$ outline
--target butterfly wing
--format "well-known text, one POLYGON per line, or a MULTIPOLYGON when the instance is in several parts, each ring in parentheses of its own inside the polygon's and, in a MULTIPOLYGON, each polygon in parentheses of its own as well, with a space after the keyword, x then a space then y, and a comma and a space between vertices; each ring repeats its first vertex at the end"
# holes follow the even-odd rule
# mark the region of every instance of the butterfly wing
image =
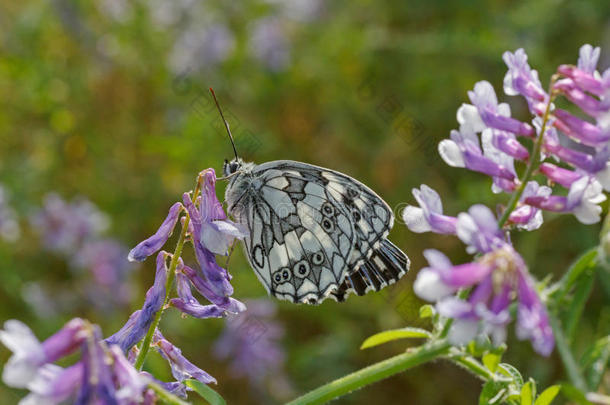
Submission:
POLYGON ((351 291, 361 295, 373 289, 377 290, 396 280, 406 273, 408 258, 386 238, 394 219, 391 210, 384 201, 366 186, 350 177, 336 171, 294 161, 274 161, 257 166, 230 183, 227 195, 230 213, 251 230, 244 243, 250 263, 260 280, 270 293, 279 298, 295 302, 318 303, 330 296, 342 301, 351 291))

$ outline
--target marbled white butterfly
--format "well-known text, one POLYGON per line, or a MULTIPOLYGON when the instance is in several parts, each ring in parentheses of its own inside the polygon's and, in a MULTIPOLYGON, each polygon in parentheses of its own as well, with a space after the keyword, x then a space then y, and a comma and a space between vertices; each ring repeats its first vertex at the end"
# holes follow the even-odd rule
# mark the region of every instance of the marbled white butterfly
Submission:
MULTIPOLYGON (((258 165, 243 162, 238 156, 233 143, 235 159, 224 164, 222 173, 230 179, 226 189, 225 200, 229 214, 249 230, 249 236, 244 239, 246 253, 251 266, 269 293, 280 299, 300 303, 317 304, 330 297, 343 302, 351 291, 361 296, 372 290, 377 291, 397 281, 409 270, 409 257, 386 238, 395 221, 392 210, 378 195, 365 185, 342 173, 309 164, 287 160, 273 161, 258 165)), ((215 98, 218 108, 233 144, 229 127, 215 98)))

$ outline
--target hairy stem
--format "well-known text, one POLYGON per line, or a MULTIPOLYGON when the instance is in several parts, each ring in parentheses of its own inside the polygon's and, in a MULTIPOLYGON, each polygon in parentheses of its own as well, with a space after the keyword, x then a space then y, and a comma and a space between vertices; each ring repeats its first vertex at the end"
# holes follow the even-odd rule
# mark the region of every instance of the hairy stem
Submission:
POLYGON ((324 385, 290 402, 288 405, 321 404, 370 384, 381 380, 408 369, 444 356, 448 354, 451 346, 446 340, 440 340, 425 344, 413 350, 390 358, 362 369, 324 385))
POLYGON ((531 178, 535 170, 540 164, 540 154, 542 147, 544 136, 550 115, 551 107, 553 101, 555 97, 555 93, 552 88, 556 79, 555 75, 551 80, 549 94, 549 100, 546 106, 540 131, 535 143, 523 176, 521 177, 519 187, 512 194, 507 206, 502 215, 497 225, 501 228, 505 225, 508 220, 510 215, 516 207, 523 193, 528 182, 531 178))
MULTIPOLYGON (((188 226, 190 221, 189 213, 185 213, 185 217, 179 238, 177 243, 169 266, 165 287, 166 293, 162 307, 155 315, 155 317, 144 338, 134 365, 137 370, 141 370, 149 350, 154 333, 160 322, 163 313, 169 301, 171 294, 171 290, 175 277, 175 271, 182 253, 188 230, 188 226)), ((193 199, 195 201, 200 190, 201 175, 198 180, 197 185, 193 194, 193 199)))

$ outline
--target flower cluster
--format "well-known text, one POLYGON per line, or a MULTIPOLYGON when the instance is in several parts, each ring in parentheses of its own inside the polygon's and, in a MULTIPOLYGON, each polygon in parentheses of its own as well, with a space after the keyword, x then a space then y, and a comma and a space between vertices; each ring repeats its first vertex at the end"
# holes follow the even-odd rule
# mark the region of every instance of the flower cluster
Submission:
MULTIPOLYGON (((479 255, 473 262, 457 265, 453 265, 445 255, 434 249, 423 252, 430 265, 420 271, 414 284, 414 290, 418 296, 426 300, 435 302, 439 315, 454 319, 449 334, 449 339, 455 344, 464 344, 481 335, 490 335, 495 344, 503 342, 506 337, 506 327, 511 319, 509 307, 513 301, 517 300, 517 336, 521 339, 530 339, 535 351, 548 356, 553 349, 554 341, 546 310, 536 290, 534 282, 522 258, 505 238, 498 226, 497 220, 489 208, 482 205, 475 205, 466 213, 461 213, 456 217, 445 217, 447 221, 453 225, 453 231, 442 228, 443 233, 450 233, 455 235, 467 245, 467 252, 479 255), (454 295, 461 289, 473 289, 467 300, 460 299, 454 295)), ((424 185, 418 190, 414 190, 414 194, 418 194, 423 208, 408 207, 403 214, 411 230, 419 230, 412 225, 420 209, 428 215, 435 214, 429 211, 428 207, 433 206, 441 207, 440 199, 435 191, 424 185), (421 199, 422 194, 426 195, 428 199, 421 199)))
POLYGON ((511 244, 508 232, 513 228, 530 231, 539 228, 543 222, 542 210, 572 213, 581 223, 590 224, 600 221, 601 203, 607 198, 602 190, 610 190, 610 68, 602 74, 596 71, 600 49, 586 45, 581 48, 577 66, 561 65, 551 80, 550 92, 545 91, 536 72, 528 65, 527 56, 522 49, 503 54, 508 70, 504 80, 504 92, 508 95, 519 95, 524 98, 533 117, 530 123, 512 117, 507 103, 499 103, 492 85, 485 81, 478 82, 468 94, 472 104, 463 104, 456 113, 460 128, 451 132, 450 138, 439 143, 439 154, 450 166, 463 167, 489 175, 493 179, 492 191, 512 193, 511 200, 499 219, 484 205, 476 205, 455 217, 444 214, 441 199, 437 192, 425 185, 412 191, 419 206, 407 206, 401 216, 411 231, 455 235, 466 244, 468 253, 477 254, 472 262, 454 266, 440 251, 428 250, 424 254, 430 265, 420 271, 414 285, 415 292, 424 299, 435 302, 438 314, 453 320, 449 333, 450 340, 457 344, 463 344, 481 335, 489 335, 496 344, 505 341, 506 327, 511 320, 510 306, 515 302, 517 309, 517 338, 530 340, 535 350, 542 355, 549 355, 554 348, 554 338, 545 306, 524 261, 511 244), (555 106, 559 95, 581 111, 580 116, 555 106), (549 185, 541 185, 531 178, 535 173, 546 176, 549 185), (520 180, 515 168, 515 161, 526 164, 524 175, 520 180), (520 138, 532 138, 534 147, 530 150, 520 142, 520 138), (565 188, 565 195, 556 192, 555 183, 565 188), (455 295, 459 291, 469 291, 468 299, 455 295))
MULTIPOLYGON (((175 257, 161 250, 157 257, 157 280, 147 295, 165 297, 165 281, 161 282, 158 278, 166 279, 168 270, 165 258, 171 256, 176 263, 173 269, 177 282, 177 297, 168 301, 171 305, 184 313, 197 318, 221 317, 229 313, 238 313, 245 310, 245 306, 240 302, 232 298, 233 289, 230 283, 231 275, 216 262, 216 255, 226 255, 235 238, 244 238, 247 233, 241 226, 228 219, 215 193, 216 174, 213 169, 207 169, 200 174, 201 195, 192 197, 190 193, 183 193, 183 203, 177 202, 170 209, 168 215, 156 233, 140 243, 130 251, 128 257, 130 261, 142 261, 159 250, 171 236, 182 212, 187 211, 189 220, 185 235, 192 243, 198 264, 196 269, 187 266, 180 257, 175 257), (202 305, 192 294, 192 287, 209 301, 212 305, 202 305)), ((142 312, 146 319, 151 319, 155 312, 164 304, 162 299, 149 309, 143 307, 142 312)), ((144 334, 146 328, 136 328, 136 334, 144 334)))
POLYGON ((537 73, 528 65, 527 56, 522 49, 503 54, 508 70, 504 80, 504 92, 508 95, 519 95, 524 98, 533 117, 530 123, 520 121, 512 117, 508 103, 499 103, 492 85, 486 81, 477 82, 468 95, 472 104, 463 104, 458 111, 457 116, 460 127, 439 144, 439 152, 447 164, 456 167, 463 167, 492 176, 494 192, 512 192, 524 186, 517 210, 511 213, 509 223, 531 231, 543 223, 538 209, 559 212, 571 212, 583 224, 599 222, 601 210, 599 204, 606 199, 603 190, 610 190, 610 69, 601 74, 595 70, 601 49, 586 45, 581 48, 577 66, 561 65, 551 82, 550 93, 544 90, 537 73), (547 178, 550 184, 558 184, 567 189, 567 195, 552 195, 552 189, 532 182, 522 186, 515 171, 515 161, 526 162, 547 178), (553 102, 559 96, 581 111, 580 116, 555 106, 553 102), (530 151, 520 142, 519 138, 534 138, 539 148, 530 151), (551 157, 556 163, 545 162, 551 157))
POLYGON ((155 342, 159 350, 171 366, 173 376, 178 381, 170 382, 161 382, 153 378, 149 373, 138 371, 133 364, 133 358, 127 358, 120 346, 102 340, 99 327, 79 318, 75 318, 68 322, 64 327, 41 343, 26 325, 16 320, 6 321, 0 333, 0 341, 12 351, 13 355, 5 365, 2 378, 5 384, 18 388, 26 388, 31 392, 19 402, 20 405, 74 403, 88 404, 93 403, 115 404, 119 405, 154 404, 158 399, 157 393, 151 386, 157 387, 179 396, 186 397, 186 387, 180 382, 188 378, 193 378, 205 383, 216 381, 212 377, 189 362, 176 347, 159 335, 155 342), (65 368, 54 364, 59 360, 71 355, 80 350, 80 358, 73 364, 65 368))

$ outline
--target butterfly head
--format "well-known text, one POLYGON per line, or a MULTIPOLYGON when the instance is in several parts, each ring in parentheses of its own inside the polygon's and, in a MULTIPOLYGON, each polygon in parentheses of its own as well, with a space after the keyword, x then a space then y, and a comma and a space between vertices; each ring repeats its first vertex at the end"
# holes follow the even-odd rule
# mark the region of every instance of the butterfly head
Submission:
POLYGON ((223 166, 223 174, 224 176, 228 176, 235 173, 242 167, 244 163, 242 159, 240 158, 236 158, 230 161, 226 160, 225 159, 223 166))

